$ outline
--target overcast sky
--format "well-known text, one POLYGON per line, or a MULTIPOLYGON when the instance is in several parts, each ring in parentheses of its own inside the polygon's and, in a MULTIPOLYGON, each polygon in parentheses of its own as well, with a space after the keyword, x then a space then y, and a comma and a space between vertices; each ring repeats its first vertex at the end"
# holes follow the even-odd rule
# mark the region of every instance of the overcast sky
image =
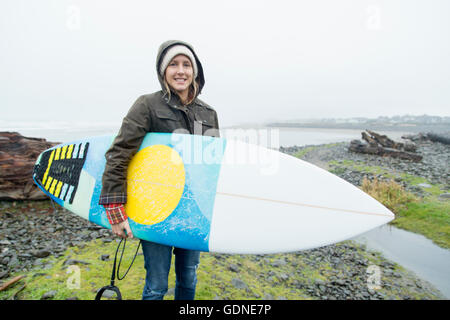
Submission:
POLYGON ((211 1, 63 0, 1 0, 0 5, 0 101, 2 120, 103 121, 120 121, 138 96, 161 89, 156 77, 155 64, 157 49, 162 42, 169 39, 182 39, 193 45, 204 67, 206 82, 201 98, 216 109, 222 126, 244 123, 305 118, 346 117, 414 114, 450 116, 450 2, 446 0, 381 0, 247 1, 241 0, 211 1))

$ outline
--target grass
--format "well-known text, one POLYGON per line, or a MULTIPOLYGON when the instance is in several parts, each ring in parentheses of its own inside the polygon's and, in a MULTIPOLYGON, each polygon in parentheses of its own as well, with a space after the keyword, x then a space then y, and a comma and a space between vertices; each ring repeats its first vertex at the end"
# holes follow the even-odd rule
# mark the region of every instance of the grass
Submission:
POLYGON ((424 192, 430 195, 434 196, 438 196, 446 191, 444 186, 439 184, 433 184, 425 178, 405 173, 401 173, 399 176, 402 180, 409 184, 413 186, 418 186, 421 184, 427 184, 431 186, 429 187, 420 187, 424 192))
MULTIPOLYGON (((388 181, 379 181, 377 178, 371 181, 364 177, 362 185, 362 190, 369 194, 395 213, 396 217, 392 224, 400 228, 421 234, 432 240, 436 244, 445 248, 450 248, 450 201, 439 201, 436 195, 442 193, 435 190, 431 196, 420 198, 415 196, 411 193, 404 190, 404 188, 392 180, 388 181)), ((431 187, 440 190, 437 186, 431 187)))
POLYGON ((310 152, 316 149, 318 147, 312 146, 308 147, 306 147, 299 151, 294 154, 295 157, 301 158, 305 156, 310 152))
POLYGON ((408 203, 417 201, 417 199, 412 193, 406 192, 402 186, 392 180, 386 181, 381 181, 376 178, 372 181, 364 177, 362 184, 362 190, 367 193, 380 202, 392 211, 397 212, 400 208, 404 208, 408 203))
POLYGON ((302 158, 312 151, 319 149, 324 149, 322 148, 328 149, 339 145, 344 143, 329 143, 331 144, 327 144, 316 146, 308 146, 303 148, 299 151, 292 155, 299 158, 302 158))
MULTIPOLYGON (((230 299, 255 300, 260 299, 278 299, 301 300, 317 299, 319 297, 310 295, 306 287, 319 283, 330 283, 333 277, 346 277, 346 273, 353 266, 342 264, 337 267, 322 259, 313 263, 314 255, 305 254, 247 255, 220 255, 209 253, 202 253, 198 273, 198 282, 196 296, 197 300, 230 299), (247 286, 241 289, 235 287, 232 282, 237 279, 242 280, 247 286), (229 268, 232 263, 239 269, 237 273, 229 268), (274 264, 280 261, 285 261, 277 266, 274 264)), ((45 292, 55 291, 54 300, 63 300, 75 297, 80 300, 93 300, 98 289, 109 284, 112 265, 112 260, 104 261, 100 259, 101 255, 108 254, 113 258, 117 242, 105 243, 97 239, 79 246, 68 248, 62 257, 43 259, 43 267, 30 270, 23 279, 0 294, 0 299, 8 299, 26 282, 26 288, 17 295, 20 300, 39 300, 45 292), (75 259, 85 262, 76 265, 68 266, 64 264, 67 259, 75 259), (74 287, 76 278, 80 280, 79 287, 74 287)), ((125 280, 115 282, 125 300, 139 300, 144 286, 145 270, 143 266, 143 257, 140 253, 125 280)), ((384 286, 380 290, 387 298, 400 299, 407 295, 415 299, 434 299, 439 298, 438 294, 418 291, 413 285, 404 290, 402 285, 394 286, 397 281, 414 283, 415 277, 406 274, 401 280, 383 275, 382 279, 384 286)), ((337 244, 339 254, 347 254, 349 243, 356 254, 370 263, 381 265, 384 260, 379 254, 367 251, 359 245, 349 242, 337 244)), ((121 275, 126 270, 134 255, 137 240, 131 240, 127 245, 122 264, 121 275)), ((173 265, 169 275, 169 294, 165 296, 165 300, 172 300, 175 280, 173 265)), ((11 278, 19 274, 11 274, 11 278)), ((360 279, 364 284, 366 279, 360 279)))
MULTIPOLYGON (((113 258, 117 242, 104 243, 98 239, 80 247, 72 247, 67 249, 63 257, 44 259, 44 267, 35 269, 27 274, 26 280, 27 286, 20 295, 20 299, 31 300, 40 299, 44 293, 54 290, 57 292, 53 299, 58 300, 63 300, 72 297, 76 297, 81 300, 92 300, 95 296, 97 290, 104 286, 109 284, 112 270, 112 260, 103 261, 99 258, 104 254, 108 254, 113 258), (83 261, 88 264, 83 263, 69 266, 63 264, 68 259, 74 259, 83 261), (76 288, 76 279, 79 279, 79 288, 76 288)), ((136 285, 136 283, 143 284, 143 280, 145 276, 144 272, 142 255, 138 255, 136 259, 135 263, 127 276, 127 281, 120 282, 120 290, 127 293, 126 299, 130 298, 133 299, 140 297, 141 292, 136 285)), ((132 240, 127 243, 127 248, 123 258, 121 270, 121 276, 126 270, 134 255, 134 251, 133 247, 138 244, 137 240, 132 240)), ((0 299, 5 299, 9 295, 11 290, 4 292, 0 292, 0 299)))
POLYGON ((397 212, 397 217, 392 223, 396 226, 403 229, 419 233, 432 240, 436 244, 444 248, 450 249, 450 205, 449 201, 443 202, 434 200, 429 198, 426 198, 420 201, 408 203, 405 208, 400 208, 397 212))
POLYGON ((361 163, 350 160, 344 159, 346 160, 338 160, 340 161, 334 160, 328 162, 331 169, 330 172, 337 174, 344 172, 348 169, 354 171, 358 171, 364 173, 376 175, 382 175, 387 177, 392 176, 392 173, 388 170, 379 166, 371 166, 365 165, 361 163))

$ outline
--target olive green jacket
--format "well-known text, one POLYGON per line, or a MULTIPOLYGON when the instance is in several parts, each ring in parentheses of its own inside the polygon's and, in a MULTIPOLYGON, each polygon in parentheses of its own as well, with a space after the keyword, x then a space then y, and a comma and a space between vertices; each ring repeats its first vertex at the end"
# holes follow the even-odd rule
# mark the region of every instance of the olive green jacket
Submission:
POLYGON ((157 56, 156 67, 158 78, 161 84, 162 90, 154 93, 140 96, 133 105, 123 120, 121 127, 111 146, 105 154, 106 164, 102 179, 102 187, 99 204, 126 203, 127 197, 127 185, 126 181, 128 164, 139 148, 146 133, 151 132, 186 133, 219 137, 219 125, 216 111, 211 107, 196 97, 193 103, 183 107, 178 96, 172 92, 170 100, 163 84, 163 80, 158 71, 160 61, 167 49, 176 44, 183 44, 187 46, 193 51, 198 68, 198 74, 195 80, 199 85, 199 94, 205 82, 202 66, 192 47, 187 43, 179 41, 167 41, 161 45, 157 56))

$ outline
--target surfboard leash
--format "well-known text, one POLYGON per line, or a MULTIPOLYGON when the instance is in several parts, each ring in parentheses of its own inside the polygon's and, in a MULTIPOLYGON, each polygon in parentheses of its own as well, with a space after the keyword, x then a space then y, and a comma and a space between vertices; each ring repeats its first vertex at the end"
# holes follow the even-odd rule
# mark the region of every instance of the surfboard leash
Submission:
POLYGON ((100 300, 106 290, 109 290, 115 292, 117 296, 116 299, 118 300, 122 300, 122 296, 119 288, 115 285, 115 281, 116 275, 118 280, 122 280, 125 278, 132 266, 138 253, 139 249, 141 245, 141 241, 140 240, 132 261, 124 275, 120 278, 120 267, 125 249, 126 245, 126 238, 122 238, 119 243, 116 249, 113 265, 110 284, 101 288, 97 293, 94 300, 100 300), (122 242, 124 243, 121 254, 118 264, 117 263, 117 258, 118 252, 122 242), (116 264, 117 266, 117 272, 116 269, 116 264))
MULTIPOLYGON (((140 240, 133 258, 133 259, 124 275, 121 278, 120 273, 120 268, 122 260, 126 245, 126 238, 122 238, 119 243, 116 249, 113 265, 110 285, 104 286, 98 291, 96 295, 95 300, 101 300, 103 293, 107 290, 111 290, 117 294, 117 300, 122 300, 122 296, 119 288, 115 284, 115 278, 117 277, 118 280, 122 280, 126 277, 134 262, 137 256, 141 244, 140 240), (117 265, 117 256, 122 242, 124 243, 119 261, 117 265)), ((77 231, 83 229, 101 229, 101 227, 94 227, 90 226, 86 227, 70 227, 63 223, 58 219, 59 212, 55 207, 53 199, 50 198, 51 204, 53 208, 55 221, 67 229, 71 230, 72 232, 77 231)))

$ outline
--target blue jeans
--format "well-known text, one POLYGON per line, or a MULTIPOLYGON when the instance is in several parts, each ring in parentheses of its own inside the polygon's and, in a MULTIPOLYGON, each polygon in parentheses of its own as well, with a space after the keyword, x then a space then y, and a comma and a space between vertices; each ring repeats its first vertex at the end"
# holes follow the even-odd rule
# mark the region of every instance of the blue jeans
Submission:
POLYGON ((142 240, 142 248, 144 256, 144 264, 146 271, 146 277, 145 284, 142 296, 142 300, 162 300, 168 289, 168 277, 171 264, 172 254, 172 249, 175 256, 175 271, 176 275, 175 300, 194 300, 197 280, 197 268, 199 263, 200 253, 199 251, 188 250, 159 244, 152 242, 142 240))

